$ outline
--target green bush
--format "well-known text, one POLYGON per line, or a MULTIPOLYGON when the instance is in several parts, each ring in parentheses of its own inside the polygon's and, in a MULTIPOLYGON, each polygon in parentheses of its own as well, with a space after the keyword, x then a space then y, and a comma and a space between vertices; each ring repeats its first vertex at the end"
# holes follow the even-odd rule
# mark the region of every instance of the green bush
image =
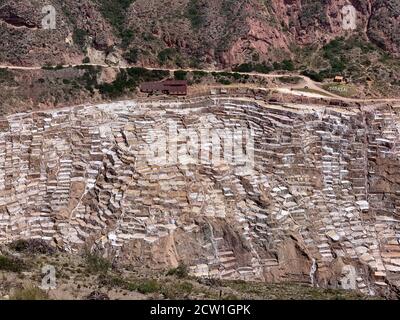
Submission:
POLYGON ((174 78, 177 80, 186 80, 187 78, 187 72, 182 70, 179 70, 174 72, 174 78))
POLYGON ((122 40, 122 46, 123 48, 127 48, 131 42, 134 37, 134 35, 133 31, 128 29, 125 29, 121 31, 120 36, 122 40))
POLYGON ((13 75, 8 69, 4 69, 0 68, 0 83, 1 83, 13 80, 14 79, 13 75))
POLYGON ((321 82, 325 79, 324 78, 323 74, 317 72, 312 70, 306 70, 301 73, 301 74, 308 77, 314 81, 321 82))
POLYGON ((224 85, 228 85, 232 84, 232 81, 228 79, 224 78, 220 78, 216 80, 218 81, 217 82, 224 85))
POLYGON ((10 298, 10 300, 48 300, 49 298, 47 294, 43 291, 37 287, 26 287, 28 288, 17 289, 10 298))
POLYGON ((138 281, 138 283, 134 285, 136 287, 136 291, 141 292, 139 293, 145 294, 157 292, 159 292, 161 288, 160 284, 155 280, 140 280, 142 281, 138 281))
POLYGON ((0 255, 0 270, 5 271, 16 272, 20 272, 24 270, 25 269, 25 265, 23 261, 17 258, 0 255))
POLYGON ((163 79, 169 75, 169 71, 157 70, 150 70, 143 68, 137 67, 133 67, 125 70, 121 70, 114 81, 111 83, 107 83, 99 85, 98 88, 101 94, 107 96, 111 98, 115 98, 120 96, 124 94, 127 90, 131 90, 139 86, 140 82, 151 81, 158 81, 163 79))
POLYGON ((133 48, 131 49, 125 53, 124 53, 123 57, 127 60, 128 63, 132 64, 136 64, 138 60, 139 50, 137 48, 133 48))
POLYGON ((294 64, 292 60, 283 60, 281 64, 281 68, 284 70, 290 71, 294 71, 295 69, 294 64))
POLYGON ((344 72, 346 68, 349 63, 348 59, 346 55, 348 53, 353 49, 357 47, 364 47, 360 41, 356 40, 357 41, 351 40, 347 40, 342 37, 338 37, 327 44, 322 48, 323 53, 323 57, 328 60, 331 66, 330 74, 338 74, 344 72))
POLYGON ((296 76, 289 76, 285 77, 282 77, 278 78, 279 81, 283 83, 294 84, 296 84, 300 82, 301 78, 296 76))
MULTIPOLYGON (((98 86, 98 80, 97 82, 98 75, 100 71, 99 67, 95 66, 88 65, 84 65, 82 66, 77 66, 76 68, 78 69, 85 70, 84 74, 81 77, 77 78, 80 84, 84 86, 87 90, 93 93, 95 88, 98 86)), ((78 85, 79 86, 77 82, 76 85, 78 85)))
POLYGON ((167 273, 168 276, 175 276, 179 278, 184 278, 188 277, 189 272, 188 268, 184 263, 180 263, 178 266, 178 267, 170 269, 167 273))
POLYGON ((102 14, 109 22, 121 35, 124 30, 125 19, 126 13, 128 9, 134 0, 97 0, 100 5, 100 10, 102 14))
POLYGON ((237 66, 233 68, 233 71, 240 72, 248 73, 254 71, 254 65, 251 63, 244 63, 242 64, 237 66))
POLYGON ((275 62, 273 63, 273 67, 275 70, 279 70, 294 71, 295 69, 294 64, 292 60, 284 60, 281 62, 275 62))
POLYGON ((258 64, 250 63, 245 63, 240 65, 239 65, 234 68, 233 67, 233 71, 247 73, 253 72, 254 71, 258 73, 264 73, 266 74, 272 71, 273 69, 273 67, 268 65, 264 63, 256 63, 258 64))
POLYGON ((176 285, 177 289, 182 292, 189 293, 191 293, 193 290, 193 284, 189 282, 185 281, 186 282, 182 282, 176 285))
POLYGON ((90 253, 86 253, 85 256, 85 262, 87 271, 91 273, 107 273, 107 272, 111 267, 111 263, 106 259, 97 254, 90 253))
POLYGON ((20 252, 32 254, 47 254, 49 255, 55 253, 55 248, 53 247, 45 241, 41 239, 30 239, 26 240, 24 239, 20 239, 16 241, 15 241, 10 244, 10 248, 16 252, 20 252))
POLYGON ((193 82, 196 83, 200 83, 204 77, 206 77, 208 74, 206 72, 202 71, 193 71, 193 82))
POLYGON ((73 42, 81 48, 85 48, 84 47, 86 44, 86 40, 88 35, 86 30, 76 28, 73 33, 73 42))

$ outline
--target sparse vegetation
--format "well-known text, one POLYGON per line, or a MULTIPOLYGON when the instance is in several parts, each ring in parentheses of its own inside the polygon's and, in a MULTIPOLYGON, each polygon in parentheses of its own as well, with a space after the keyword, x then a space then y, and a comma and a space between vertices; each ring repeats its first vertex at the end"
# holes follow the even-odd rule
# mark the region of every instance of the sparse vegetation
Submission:
POLYGON ((239 82, 244 83, 249 79, 249 75, 243 75, 237 72, 213 72, 210 74, 214 77, 215 81, 221 84, 226 85, 230 85, 230 84, 239 82))
POLYGON ((203 78, 207 77, 208 74, 206 72, 200 71, 195 71, 193 72, 192 73, 193 83, 202 83, 200 82, 204 79, 203 78))
POLYGON ((7 69, 5 69, 1 68, 0 71, 0 80, 7 79, 9 76, 10 78, 11 72, 7 69))
POLYGON ((254 71, 255 72, 262 73, 266 73, 266 74, 272 71, 273 71, 273 67, 270 65, 265 64, 267 63, 256 63, 258 64, 250 63, 244 63, 233 68, 233 71, 240 72, 249 73, 254 71))
POLYGON ((131 48, 130 50, 125 53, 124 53, 123 57, 125 58, 128 63, 133 64, 137 63, 138 59, 139 51, 137 48, 131 48))
POLYGON ((314 81, 318 82, 322 82, 324 79, 324 77, 322 73, 314 71, 315 70, 306 70, 302 72, 301 73, 301 74, 308 77, 314 81))
POLYGON ((10 248, 15 251, 17 252, 21 252, 31 254, 51 254, 55 253, 55 248, 49 245, 48 243, 41 239, 31 239, 27 240, 21 239, 10 244, 10 248))
POLYGON ((0 84, 9 84, 14 81, 14 77, 12 73, 7 69, 0 68, 0 84))
POLYGON ((329 0, 302 0, 302 8, 300 16, 300 24, 302 28, 310 27, 318 23, 322 25, 326 24, 327 20, 326 13, 325 15, 324 9, 326 5, 329 0))
POLYGON ((81 76, 77 78, 77 81, 76 83, 79 87, 78 83, 84 86, 85 89, 92 93, 94 92, 94 90, 98 85, 98 76, 100 72, 100 70, 98 67, 89 65, 79 66, 75 68, 82 70, 85 70, 84 74, 81 76))
POLYGON ((186 282, 168 283, 163 286, 162 287, 160 291, 164 296, 167 299, 178 299, 187 298, 193 291, 194 287, 192 283, 185 281, 186 282))
POLYGON ((101 285, 106 286, 110 288, 117 287, 130 291, 136 291, 145 294, 161 293, 166 299, 179 299, 186 298, 189 294, 193 292, 194 288, 193 284, 187 281, 160 281, 155 279, 141 278, 133 278, 125 279, 121 277, 117 276, 102 276, 98 278, 101 285))
POLYGON ((125 279, 119 276, 99 276, 99 281, 102 285, 110 287, 119 287, 131 291, 136 291, 145 294, 154 293, 160 291, 162 286, 157 280, 151 279, 125 279))
POLYGON ((126 12, 130 6, 135 0, 120 0, 116 1, 104 0, 97 0, 100 5, 100 10, 103 15, 116 30, 120 33, 122 33, 124 29, 126 12))
POLYGON ((187 78, 187 72, 182 70, 179 70, 174 72, 174 78, 177 80, 186 80, 187 78))
POLYGON ((86 270, 91 273, 97 274, 99 273, 103 274, 108 272, 107 271, 111 268, 111 264, 110 261, 104 258, 97 254, 93 253, 86 253, 85 256, 86 270))
POLYGON ((178 266, 178 267, 170 269, 167 273, 167 275, 171 276, 175 276, 182 279, 188 277, 189 272, 188 268, 184 263, 180 263, 178 266))
POLYGON ((17 273, 23 271, 25 268, 26 267, 23 261, 17 258, 8 256, 0 255, 0 270, 4 271, 17 272, 17 273))
POLYGON ((73 33, 73 40, 76 45, 83 49, 85 47, 87 39, 88 33, 87 35, 87 31, 82 29, 76 28, 73 33))
POLYGON ((319 300, 320 299, 332 300, 361 299, 374 299, 373 297, 369 297, 356 292, 337 289, 324 289, 312 287, 305 285, 293 283, 271 284, 256 282, 248 282, 237 280, 239 281, 225 281, 225 285, 231 288, 245 296, 251 299, 255 297, 262 299, 272 300, 281 299, 319 300))
POLYGON ((187 7, 186 17, 190 20, 193 29, 197 30, 198 29, 203 25, 204 21, 204 17, 202 13, 202 8, 199 0, 190 0, 187 7))
MULTIPOLYGON (((318 69, 316 66, 310 68, 314 61, 308 61, 308 66, 301 72, 315 81, 322 82, 328 79, 331 79, 338 75, 343 75, 351 82, 366 85, 367 81, 373 80, 374 84, 381 82, 383 83, 381 90, 374 88, 374 92, 394 89, 386 85, 389 83, 396 87, 396 73, 392 70, 400 70, 400 65, 398 61, 379 48, 363 39, 362 35, 356 35, 349 38, 340 37, 333 40, 324 46, 318 52, 317 48, 310 52, 305 52, 300 56, 305 61, 307 56, 312 56, 319 61, 318 65, 324 66, 318 69), (382 74, 385 78, 383 81, 382 74), (376 77, 380 74, 379 78, 376 77)), ((353 89, 343 93, 346 97, 351 92, 356 93, 353 89)), ((341 94, 341 90, 334 90, 337 94, 341 94)))
POLYGON ((127 91, 137 88, 140 83, 144 81, 158 81, 163 79, 169 75, 169 71, 155 70, 148 70, 144 68, 130 68, 126 70, 121 70, 116 79, 111 83, 106 83, 98 86, 100 93, 106 96, 113 98, 120 96, 127 91))
POLYGON ((301 80, 301 78, 300 77, 292 76, 288 76, 286 77, 281 77, 277 79, 282 83, 289 84, 298 84, 301 80))
POLYGON ((47 300, 49 299, 48 294, 39 288, 37 287, 32 286, 30 287, 16 289, 12 296, 11 295, 10 300, 47 300))
POLYGON ((177 50, 173 48, 166 48, 159 52, 158 57, 159 63, 162 65, 166 64, 168 61, 172 61, 176 58, 177 52, 177 50))
MULTIPOLYGON (((20 273, 15 277, 14 271, 0 269, 3 276, 2 280, 1 295, 9 294, 10 299, 23 300, 40 300, 53 298, 51 290, 48 295, 37 286, 38 282, 37 273, 31 271, 37 270, 38 273, 43 264, 49 264, 57 267, 57 284, 61 290, 57 291, 57 298, 65 290, 65 297, 75 297, 81 299, 105 300, 118 298, 122 295, 128 297, 141 297, 137 294, 142 294, 151 299, 222 299, 226 300, 247 299, 371 299, 357 292, 332 289, 313 288, 307 285, 293 283, 271 284, 260 282, 230 281, 208 278, 196 278, 187 276, 187 267, 182 262, 178 267, 162 273, 152 270, 131 267, 126 268, 121 264, 118 269, 112 269, 109 261, 94 253, 87 253, 83 255, 76 255, 68 253, 59 253, 58 255, 44 256, 27 256, 31 267, 27 273, 20 273), (73 280, 74 286, 67 286, 73 280)), ((21 258, 25 259, 26 252, 21 251, 21 258)))
POLYGON ((265 73, 265 74, 269 73, 274 70, 280 70, 293 71, 296 69, 292 60, 284 60, 281 62, 275 62, 271 65, 264 62, 262 63, 245 63, 237 66, 233 68, 234 71, 238 72, 251 73, 249 72, 265 73))

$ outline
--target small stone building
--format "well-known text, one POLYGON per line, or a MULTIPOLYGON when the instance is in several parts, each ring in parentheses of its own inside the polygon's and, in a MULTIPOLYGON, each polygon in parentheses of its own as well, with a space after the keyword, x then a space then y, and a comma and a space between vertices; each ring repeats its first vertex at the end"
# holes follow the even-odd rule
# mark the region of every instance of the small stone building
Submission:
POLYGON ((161 94, 174 95, 183 96, 187 95, 187 89, 188 85, 186 80, 165 80, 164 81, 154 82, 145 82, 140 85, 141 92, 152 94, 161 94))

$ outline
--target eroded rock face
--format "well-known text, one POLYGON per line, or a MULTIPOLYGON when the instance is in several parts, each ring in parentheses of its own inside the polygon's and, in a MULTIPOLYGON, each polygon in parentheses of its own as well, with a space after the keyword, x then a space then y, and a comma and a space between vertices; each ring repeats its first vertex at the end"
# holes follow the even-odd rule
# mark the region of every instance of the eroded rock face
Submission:
POLYGON ((54 1, 50 4, 54 9, 56 25, 54 29, 44 29, 41 22, 48 14, 41 12, 49 3, 43 0, 31 0, 17 1, 1 0, 0 5, 0 36, 2 40, 2 46, 0 54, 0 64, 23 66, 37 66, 65 64, 76 64, 81 63, 88 46, 104 51, 114 45, 114 37, 112 27, 105 20, 94 3, 90 1, 54 1))
POLYGON ((397 0, 268 0, 220 0, 216 1, 198 0, 135 0, 125 9, 102 7, 98 1, 90 0, 51 1, 57 13, 57 29, 48 31, 41 28, 41 21, 44 17, 41 10, 48 3, 43 0, 22 0, 18 1, 2 0, 0 4, 0 33, 3 49, 0 53, 0 62, 4 64, 42 65, 49 64, 79 64, 91 48, 107 53, 116 47, 125 52, 135 48, 139 53, 138 62, 148 65, 156 65, 160 63, 159 54, 167 48, 173 49, 171 57, 162 63, 171 65, 197 63, 227 67, 250 61, 256 56, 258 61, 279 61, 292 58, 297 54, 293 46, 301 47, 316 44, 320 47, 329 41, 340 36, 346 37, 352 33, 344 29, 342 9, 345 5, 352 4, 356 10, 357 21, 355 33, 366 40, 378 45, 397 57, 400 53, 399 29, 400 25, 400 6, 397 0), (75 42, 71 42, 71 35, 74 35, 75 42))
POLYGON ((69 251, 77 251, 88 245, 131 264, 151 268, 168 268, 182 261, 191 266, 191 272, 197 276, 274 281, 300 281, 322 286, 353 288, 372 294, 388 294, 397 287, 400 268, 399 222, 399 106, 374 106, 351 110, 335 110, 318 106, 274 106, 246 99, 215 98, 184 103, 151 103, 127 102, 75 108, 57 111, 9 116, 0 121, 0 241, 4 243, 23 238, 41 238, 69 251), (224 131, 234 132, 235 141, 254 141, 229 158, 220 157, 220 161, 210 162, 210 147, 216 140, 200 145, 206 152, 191 162, 186 147, 206 127, 222 139, 217 154, 227 153, 224 131), (171 162, 167 158, 174 155, 170 123, 176 124, 178 131, 187 133, 177 140, 177 160, 171 162), (161 149, 152 149, 156 137, 166 138, 168 152, 163 154, 161 149), (239 132, 252 132, 251 136, 241 136, 239 132))

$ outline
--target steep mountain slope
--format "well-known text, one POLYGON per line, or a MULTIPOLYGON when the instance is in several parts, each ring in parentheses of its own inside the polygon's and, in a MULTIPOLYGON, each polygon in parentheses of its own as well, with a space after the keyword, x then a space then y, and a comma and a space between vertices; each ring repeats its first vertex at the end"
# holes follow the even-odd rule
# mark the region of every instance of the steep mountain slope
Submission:
MULTIPOLYGON (((250 280, 272 282, 296 282, 326 287, 358 290, 364 294, 398 297, 400 289, 399 200, 400 189, 399 164, 399 105, 370 105, 355 103, 340 107, 340 100, 298 99, 305 104, 279 103, 274 99, 285 79, 268 78, 258 82, 248 75, 229 73, 215 75, 192 69, 188 80, 192 83, 213 85, 242 84, 239 88, 233 86, 232 92, 243 98, 230 98, 226 95, 183 100, 145 103, 141 100, 90 106, 86 103, 134 96, 140 82, 175 76, 168 70, 148 70, 141 68, 113 68, 109 66, 143 65, 154 67, 231 68, 237 71, 280 72, 300 72, 319 82, 339 74, 346 76, 351 85, 363 88, 363 97, 398 95, 400 84, 400 3, 396 0, 106 0, 53 0, 56 13, 56 28, 48 30, 42 27, 44 0, 0 0, 0 236, 0 245, 26 239, 40 239, 68 253, 80 253, 87 248, 119 263, 153 272, 186 264, 191 275, 229 280, 250 280), (241 130, 253 129, 253 145, 245 151, 251 154, 254 167, 243 169, 243 153, 231 155, 231 161, 224 159, 215 164, 207 162, 210 149, 201 163, 190 163, 184 149, 179 149, 182 162, 161 164, 146 153, 155 143, 147 140, 163 129, 169 134, 169 122, 175 122, 180 131, 190 130, 192 139, 206 125, 226 146, 238 140, 223 140, 221 132, 237 129, 232 136, 243 138, 241 130), (357 9, 357 30, 351 31, 343 29, 343 6, 350 3, 357 9), (50 109, 55 106, 81 103, 85 106, 29 113, 27 109, 50 109), (10 66, 38 66, 35 70, 6 69, 10 66), (81 66, 89 62, 108 66, 81 66)), ((286 75, 286 91, 302 78, 286 75)), ((325 81, 326 90, 342 90, 340 86, 325 81)), ((306 79, 295 90, 317 90, 309 87, 306 79)), ((190 139, 182 137, 180 148, 190 139)))
MULTIPOLYGON (((129 0, 111 1, 105 0, 65 1, 57 0, 52 2, 57 12, 57 30, 41 30, 42 8, 48 2, 40 0, 25 0, 21 1, 1 0, 0 5, 0 35, 3 40, 0 62, 15 64, 73 63, 82 60, 93 48, 105 54, 114 51, 119 55, 124 55, 130 63, 137 61, 150 64, 165 64, 178 65, 199 64, 225 66, 230 66, 252 60, 282 60, 294 55, 294 47, 314 44, 321 45, 339 36, 347 36, 352 33, 343 29, 341 9, 349 1, 341 0, 220 0, 216 1, 196 0, 129 0)), ((357 28, 354 32, 396 56, 400 55, 399 2, 395 0, 351 0, 357 11, 357 28)))

